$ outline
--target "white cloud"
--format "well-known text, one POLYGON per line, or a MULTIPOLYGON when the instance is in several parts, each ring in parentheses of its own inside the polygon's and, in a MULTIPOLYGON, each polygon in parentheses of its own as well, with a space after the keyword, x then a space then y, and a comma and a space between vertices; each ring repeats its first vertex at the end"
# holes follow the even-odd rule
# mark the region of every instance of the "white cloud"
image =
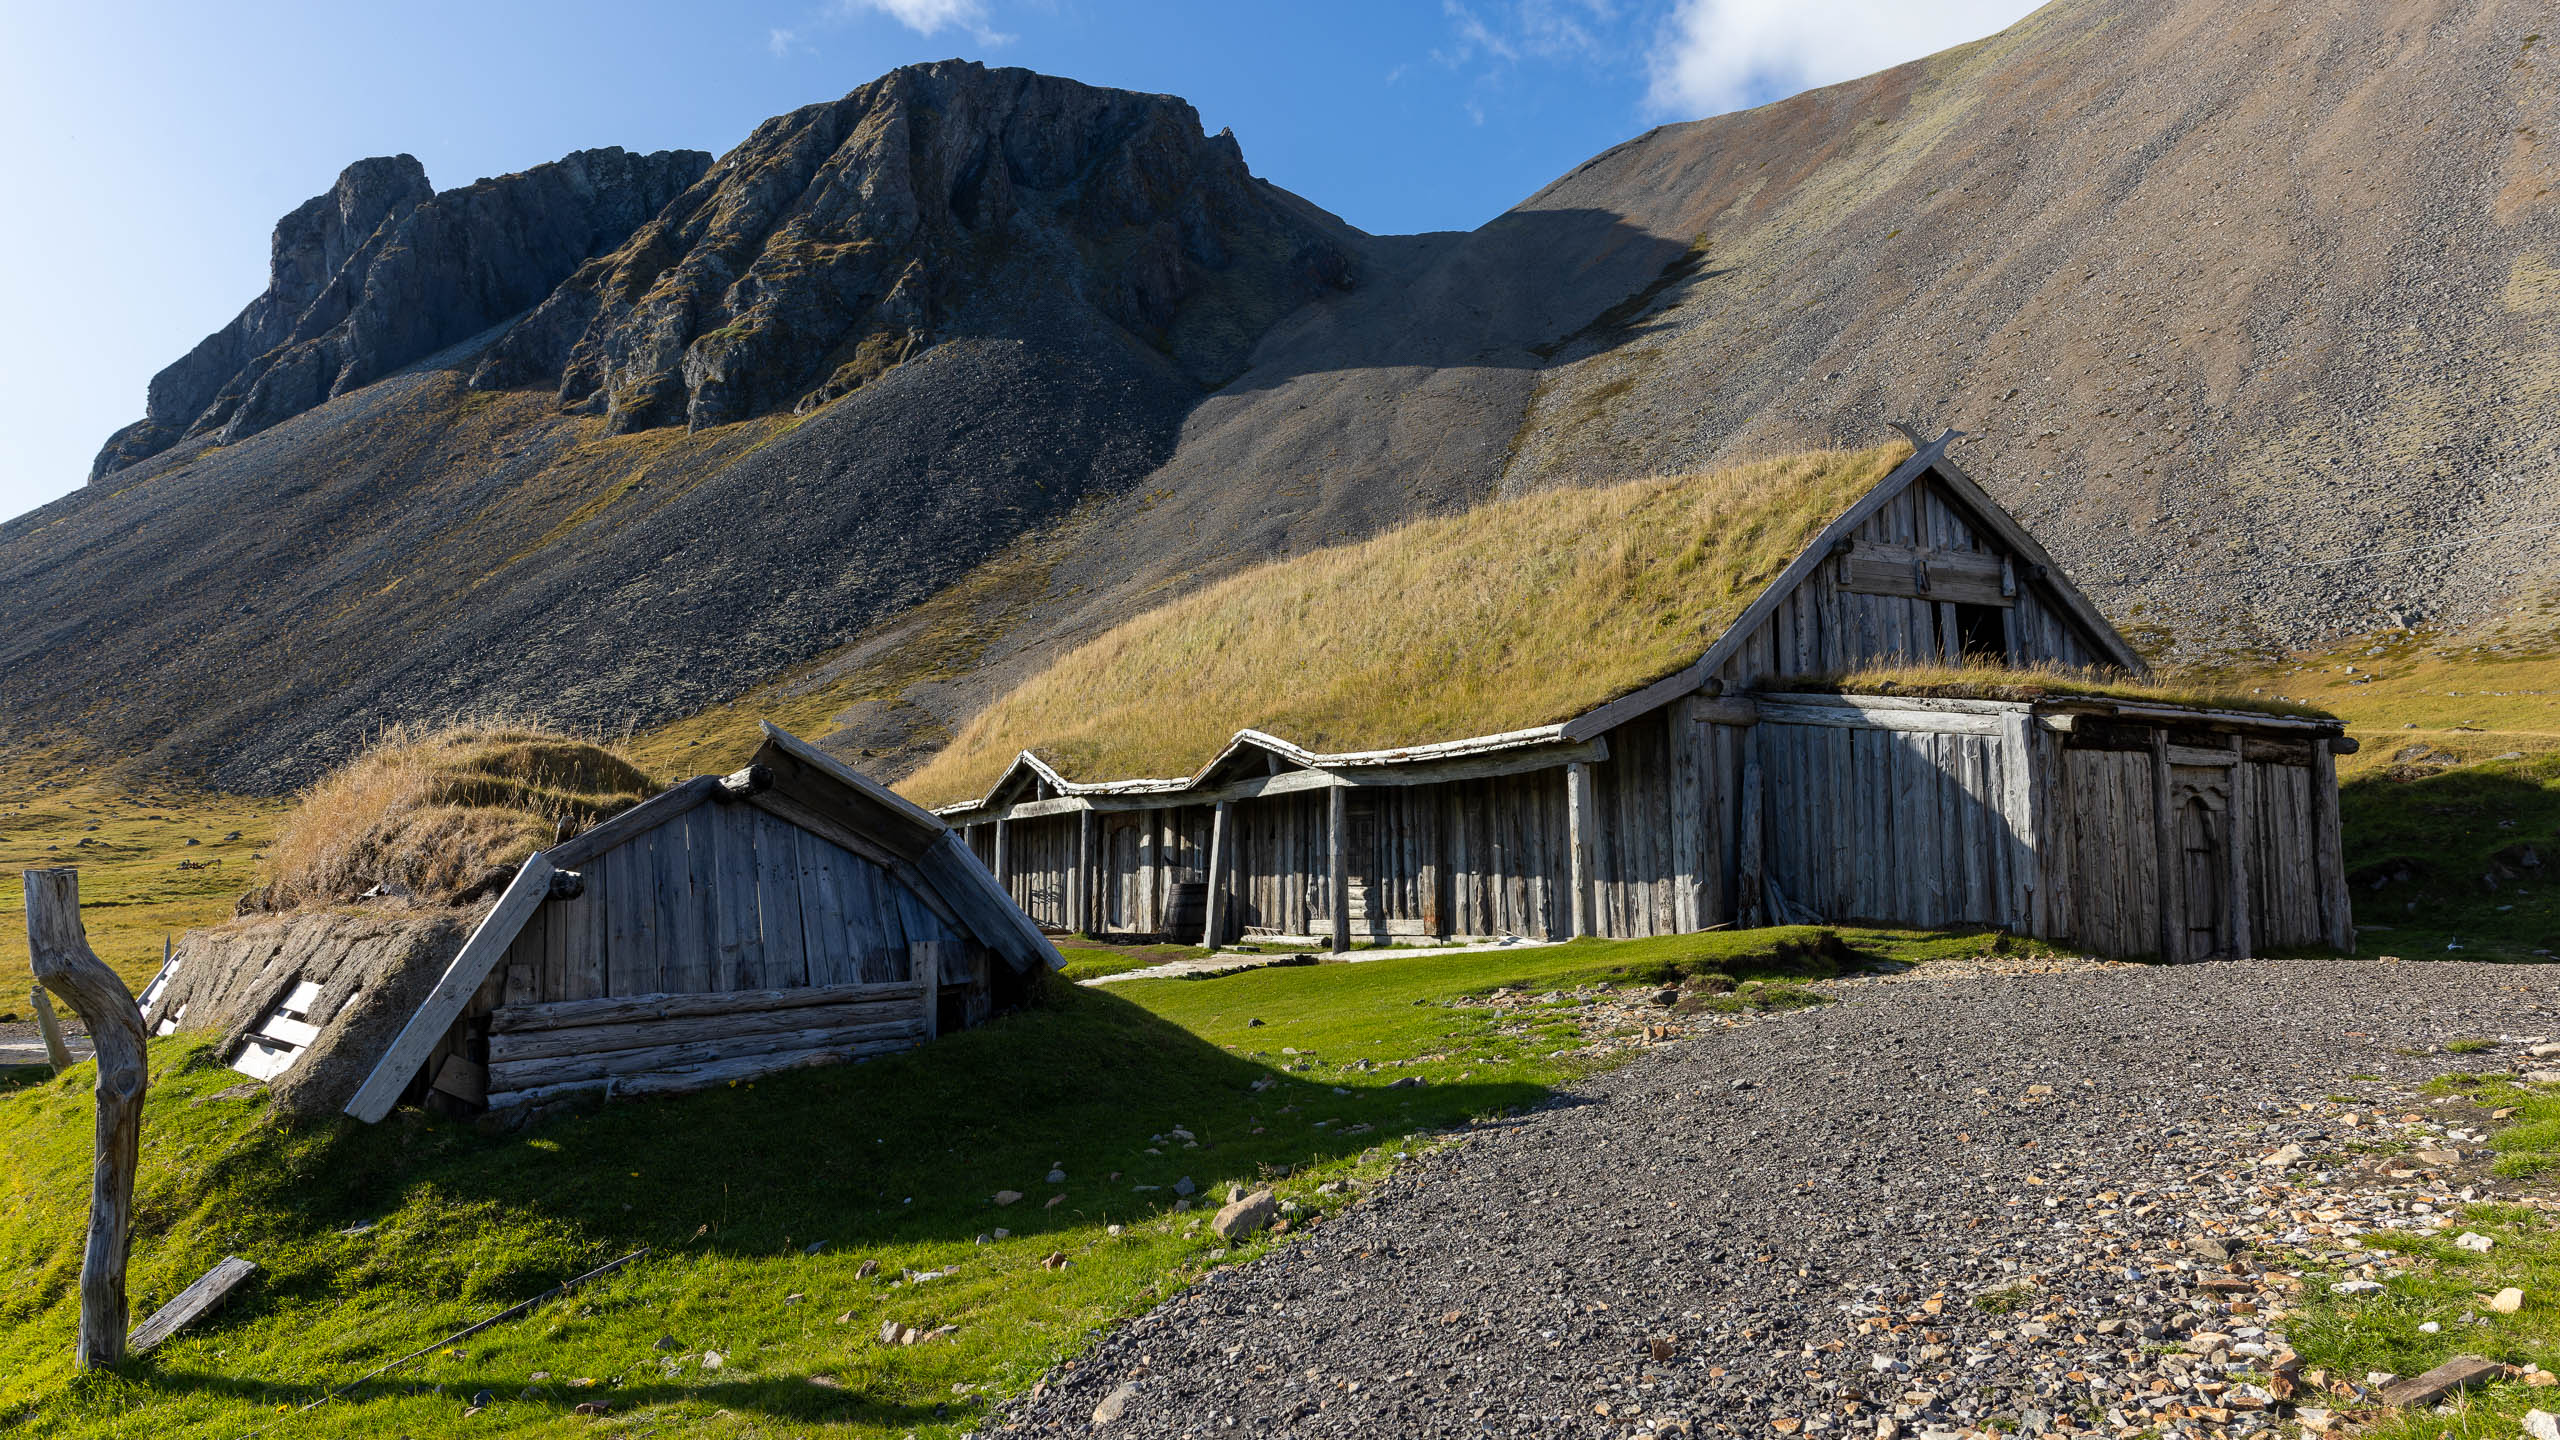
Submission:
POLYGON ((788 57, 798 45, 796 32, 790 29, 774 28, 769 31, 768 47, 771 54, 777 58, 788 57))
POLYGON ((1680 0, 1664 29, 1651 65, 1650 108, 1664 114, 1691 117, 1717 113, 1878 71, 2003 29, 2037 8, 2038 0, 1680 0))
POLYGON ((996 32, 989 26, 985 0, 840 0, 840 8, 848 13, 866 11, 881 13, 924 35, 931 36, 947 28, 963 31, 985 44, 1003 44, 1014 37, 996 32))

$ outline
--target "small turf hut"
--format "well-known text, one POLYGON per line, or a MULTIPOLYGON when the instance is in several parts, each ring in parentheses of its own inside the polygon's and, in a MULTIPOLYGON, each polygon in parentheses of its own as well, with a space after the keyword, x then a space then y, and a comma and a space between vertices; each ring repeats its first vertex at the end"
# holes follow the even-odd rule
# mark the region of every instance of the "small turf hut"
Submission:
POLYGON ((403 1101, 462 1111, 525 1111, 582 1097, 676 1093, 789 1069, 892 1052, 981 1021, 1021 1000, 1037 972, 1059 965, 1059 955, 939 819, 772 725, 747 768, 679 783, 501 869, 476 886, 496 899, 473 906, 302 909, 189 934, 144 998, 145 1020, 161 1034, 181 1027, 221 1031, 233 1066, 270 1083, 288 1110, 339 1110, 375 1122, 403 1101))
POLYGON ((2113 954, 2189 959, 2295 947, 2352 948, 2332 753, 2354 748, 2334 717, 2141 685, 2145 664, 2037 541, 1948 458, 1953 432, 1916 448, 1804 456, 1713 475, 1525 497, 1234 577, 1107 634, 995 704, 904 788, 941 806, 1025 911, 1051 929, 1220 941, 1259 934, 1349 945, 1402 938, 1645 936, 1787 921, 1997 927, 2113 954))

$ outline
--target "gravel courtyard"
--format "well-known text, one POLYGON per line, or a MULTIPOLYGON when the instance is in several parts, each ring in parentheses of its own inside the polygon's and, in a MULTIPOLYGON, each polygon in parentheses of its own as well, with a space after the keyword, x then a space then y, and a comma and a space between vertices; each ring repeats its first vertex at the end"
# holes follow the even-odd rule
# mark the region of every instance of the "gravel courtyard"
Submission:
POLYGON ((2354 1237, 2380 1227, 2427 1229, 2487 1179, 2477 1115, 2412 1093, 2435 1073, 2520 1068, 2523 1043, 2560 1030, 2560 971, 2475 965, 2265 962, 1841 982, 1832 1005, 1693 1034, 1596 1077, 1551 1107, 1427 1151, 1340 1216, 1258 1262, 1225 1270, 1113 1335, 982 1427, 980 1434, 1367 1436, 1906 1436, 1932 1440, 1973 1432, 2235 1435, 2277 1431, 2268 1370, 2285 1359, 2282 1315, 2306 1258, 2336 1277, 2384 1273, 2354 1237), (2501 1041, 2488 1054, 2425 1053, 2459 1037, 2501 1041))

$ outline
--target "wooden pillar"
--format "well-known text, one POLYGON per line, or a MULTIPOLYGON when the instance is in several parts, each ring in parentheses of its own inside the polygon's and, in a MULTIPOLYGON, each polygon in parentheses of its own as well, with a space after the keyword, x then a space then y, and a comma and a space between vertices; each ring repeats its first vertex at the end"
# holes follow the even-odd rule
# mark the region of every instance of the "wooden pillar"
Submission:
POLYGON ((1737 878, 1735 911, 1739 926, 1752 929, 1768 923, 1764 903, 1763 840, 1765 823, 1761 755, 1763 726, 1755 724, 1742 730, 1741 794, 1737 819, 1737 878))
POLYGON ((1347 786, 1336 784, 1328 789, 1327 844, 1329 873, 1328 896, 1331 931, 1330 948, 1337 954, 1350 950, 1350 920, 1349 916, 1347 786))
POLYGON ((1570 936, 1577 938, 1594 935, 1592 853, 1596 820, 1588 762, 1576 761, 1567 764, 1568 875, 1570 936))
POLYGON ((2040 934, 2036 902, 2041 883, 2041 819, 2037 805, 2037 770, 2042 758, 2038 737, 2040 727, 2032 712, 2023 710, 2001 716, 2000 743, 2002 787, 2000 805, 2008 836, 2012 883, 2005 907, 2012 930, 2027 935, 2040 934))
POLYGON ((2254 946, 2251 922, 2251 852, 2252 828, 2245 741, 2234 735, 2235 758, 2229 772, 2229 794, 2226 817, 2226 841, 2228 917, 2226 931, 2233 958, 2248 959, 2254 946))
POLYGON ((2354 953, 2357 946, 2349 890, 2343 862, 2338 786, 2333 745, 2346 745, 2352 753, 2353 741, 2321 739, 2313 741, 2314 764, 2311 782, 2317 892, 2326 941, 2339 953, 2354 953))
POLYGON ((1009 838, 1011 823, 1007 818, 1000 817, 994 821, 992 872, 999 887, 1010 897, 1011 889, 1009 838))
POLYGON ((1418 837, 1421 858, 1417 878, 1417 899, 1421 909, 1424 933, 1435 938, 1445 938, 1451 933, 1447 829, 1452 787, 1443 784, 1413 788, 1408 805, 1409 821, 1422 832, 1418 837))
POLYGON ((1087 808, 1077 811, 1077 829, 1074 858, 1075 868, 1071 893, 1071 929, 1078 934, 1090 934, 1094 931, 1096 818, 1093 810, 1087 808))
POLYGON ((146 1040, 132 992, 92 953, 79 918, 76 869, 27 870, 22 874, 31 961, 35 977, 81 1015, 91 1037, 97 1061, 95 1151, 91 1208, 80 1286, 81 1310, 75 1364, 90 1371, 111 1368, 123 1359, 129 1326, 125 1282, 131 1242, 132 1200, 148 1074, 146 1040))
POLYGON ((2179 844, 2172 804, 2172 780, 2167 729, 2155 728, 2151 734, 2155 842, 2157 861, 2155 866, 2159 953, 2162 961, 2174 963, 2183 959, 2183 887, 2181 881, 2183 850, 2179 844))
POLYGON ((47 993, 41 984, 33 989, 31 1007, 34 1012, 52 1070, 57 1076, 66 1071, 74 1064, 47 993))
POLYGON ((945 941, 911 942, 909 948, 911 977, 921 987, 922 1025, 922 1038, 928 1042, 938 1037, 939 998, 945 941))
POLYGON ((1200 943, 1205 948, 1213 950, 1220 944, 1228 869, 1231 864, 1230 802, 1220 801, 1214 806, 1207 865, 1204 875, 1204 929, 1200 943))

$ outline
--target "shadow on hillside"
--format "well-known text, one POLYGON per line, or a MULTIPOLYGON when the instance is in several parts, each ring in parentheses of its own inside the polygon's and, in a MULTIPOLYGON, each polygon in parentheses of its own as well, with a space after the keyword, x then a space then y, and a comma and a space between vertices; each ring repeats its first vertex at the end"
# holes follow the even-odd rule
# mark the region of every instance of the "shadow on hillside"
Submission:
MULTIPOLYGON (((516 1132, 493 1132, 407 1112, 376 1128, 345 1122, 235 1151, 215 1164, 273 1175, 262 1197, 308 1245, 354 1247, 344 1262, 283 1264, 234 1305, 234 1321, 283 1310, 321 1312, 349 1300, 347 1260, 400 1292, 462 1298, 474 1319, 540 1293, 580 1269, 646 1246, 657 1261, 695 1255, 789 1262, 812 1293, 853 1283, 863 1259, 880 1259, 882 1286, 904 1265, 965 1263, 977 1239, 1001 1226, 1038 1247, 1045 1234, 1142 1221, 1176 1206, 1178 1182, 1191 1179, 1201 1214, 1223 1201, 1225 1187, 1356 1154, 1402 1134, 1547 1103, 1553 1092, 1531 1083, 1388 1086, 1396 1071, 1320 1078, 1228 1052, 1109 992, 1057 984, 1039 1007, 883 1061, 801 1072, 671 1100, 616 1102, 516 1132), (331 1233, 401 1217, 352 1242, 331 1233)), ((555 1392, 544 1403, 607 1399, 618 1410, 680 1396, 785 1417, 920 1425, 936 1418, 797 1377, 661 1386, 653 1366, 639 1360, 618 1389, 555 1392)), ((225 1392, 271 1404, 308 1402, 312 1384, 269 1386, 171 1368, 148 1373, 152 1387, 225 1392)), ((484 1386, 512 1400, 528 1380, 497 1361, 483 1377, 436 1367, 446 1397, 484 1386)), ((405 1332, 380 1335, 378 1352, 337 1359, 350 1377, 436 1337, 405 1332)), ((355 1391, 356 1399, 410 1388, 398 1373, 355 1391)), ((607 1310, 621 1307, 602 1286, 589 1299, 607 1310)))
POLYGON ((2486 761, 2442 767, 2414 763, 2358 778, 2341 788, 2341 818, 2356 923, 2372 937, 2359 948, 2368 953, 2421 948, 2456 959, 2535 958, 2535 950, 2560 951, 2560 754, 2511 761, 2486 761))

